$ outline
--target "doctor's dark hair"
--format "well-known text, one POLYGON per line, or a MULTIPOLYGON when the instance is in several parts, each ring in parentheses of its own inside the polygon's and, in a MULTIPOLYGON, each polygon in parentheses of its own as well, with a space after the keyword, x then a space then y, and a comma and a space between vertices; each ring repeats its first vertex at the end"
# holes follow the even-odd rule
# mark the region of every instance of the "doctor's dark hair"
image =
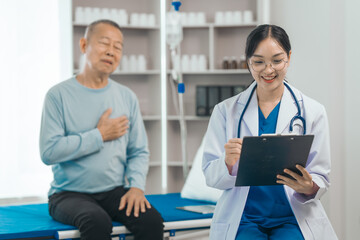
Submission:
POLYGON ((283 49, 289 57, 290 49, 291 51, 291 46, 289 38, 287 34, 284 29, 278 26, 274 25, 264 24, 265 25, 260 25, 253 30, 248 36, 247 38, 245 50, 246 60, 248 61, 253 55, 260 42, 266 39, 267 38, 271 38, 278 42, 283 49))

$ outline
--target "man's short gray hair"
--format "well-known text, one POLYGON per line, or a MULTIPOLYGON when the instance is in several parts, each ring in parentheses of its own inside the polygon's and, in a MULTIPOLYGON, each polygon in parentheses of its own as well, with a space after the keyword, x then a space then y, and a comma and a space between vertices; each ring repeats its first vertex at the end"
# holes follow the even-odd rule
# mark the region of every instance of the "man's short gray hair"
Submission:
POLYGON ((112 26, 116 28, 122 33, 122 29, 121 28, 116 22, 106 19, 99 19, 101 20, 97 20, 88 25, 85 31, 85 33, 84 37, 88 40, 89 40, 95 28, 98 24, 107 24, 112 26))

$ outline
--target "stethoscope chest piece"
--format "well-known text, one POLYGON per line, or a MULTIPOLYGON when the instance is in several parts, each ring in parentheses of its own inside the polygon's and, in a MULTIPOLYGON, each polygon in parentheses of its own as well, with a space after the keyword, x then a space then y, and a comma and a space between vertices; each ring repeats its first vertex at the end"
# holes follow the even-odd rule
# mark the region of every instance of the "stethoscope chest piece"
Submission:
MULTIPOLYGON (((298 99, 296 97, 293 91, 290 87, 285 81, 284 84, 292 96, 295 102, 297 109, 298 110, 296 115, 290 120, 289 128, 289 132, 292 133, 294 132, 294 129, 299 129, 299 133, 301 132, 300 129, 304 130, 302 132, 304 136, 306 133, 306 123, 305 119, 301 116, 301 110, 298 99)), ((245 105, 242 113, 239 120, 238 129, 238 136, 236 137, 240 138, 241 122, 253 95, 257 86, 256 83, 254 87, 251 91, 248 99, 245 105)))

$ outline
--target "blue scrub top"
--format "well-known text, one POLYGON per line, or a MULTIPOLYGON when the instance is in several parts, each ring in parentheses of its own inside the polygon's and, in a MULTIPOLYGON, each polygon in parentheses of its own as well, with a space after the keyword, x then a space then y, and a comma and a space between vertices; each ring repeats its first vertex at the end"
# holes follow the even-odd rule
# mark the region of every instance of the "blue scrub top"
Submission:
MULTIPOLYGON (((281 225, 285 223, 297 223, 296 219, 289 204, 287 197, 286 197, 283 185, 275 185, 271 186, 251 186, 249 192, 243 215, 241 221, 243 223, 247 221, 253 222, 265 228, 273 228, 281 225)), ((264 133, 275 133, 280 105, 280 102, 272 111, 266 119, 259 107, 258 111, 259 115, 259 136, 264 133)))

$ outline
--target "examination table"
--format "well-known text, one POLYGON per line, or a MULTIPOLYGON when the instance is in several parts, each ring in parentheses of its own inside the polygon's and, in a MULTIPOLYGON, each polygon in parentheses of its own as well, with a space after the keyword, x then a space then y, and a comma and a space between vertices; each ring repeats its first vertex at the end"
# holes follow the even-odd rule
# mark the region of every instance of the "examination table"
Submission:
MULTIPOLYGON (((45 203, 41 204, 20 205, 10 206, 0 206, 0 239, 52 239, 75 239, 80 237, 79 231, 73 226, 63 224, 53 220, 48 213, 48 204, 45 203)), ((170 194, 148 195, 146 196, 149 201, 160 213, 164 219, 165 231, 165 239, 187 239, 196 237, 209 231, 211 222, 212 214, 207 214, 195 213, 177 209, 175 208, 181 206, 200 205, 209 204, 209 202, 186 199, 180 197, 180 193, 168 193, 170 194)), ((113 221, 113 239, 127 239, 132 234, 121 224, 113 221)))

